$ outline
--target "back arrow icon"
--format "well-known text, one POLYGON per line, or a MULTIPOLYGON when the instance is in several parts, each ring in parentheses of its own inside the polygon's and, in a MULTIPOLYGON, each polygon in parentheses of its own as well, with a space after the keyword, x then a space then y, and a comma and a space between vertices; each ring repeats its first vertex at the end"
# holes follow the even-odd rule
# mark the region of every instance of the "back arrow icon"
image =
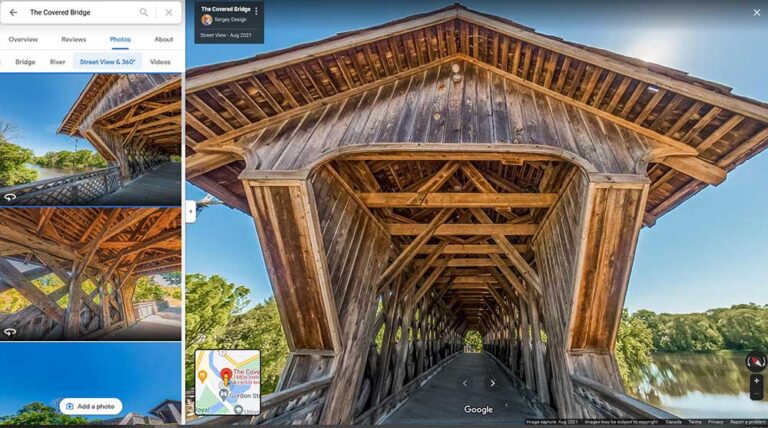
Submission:
POLYGON ((467 380, 465 379, 462 384, 463 384, 463 386, 467 387, 467 380))
POLYGON ((10 16, 14 16, 18 13, 14 10, 16 9, 11 9, 11 11, 9 13, 12 15, 10 16))

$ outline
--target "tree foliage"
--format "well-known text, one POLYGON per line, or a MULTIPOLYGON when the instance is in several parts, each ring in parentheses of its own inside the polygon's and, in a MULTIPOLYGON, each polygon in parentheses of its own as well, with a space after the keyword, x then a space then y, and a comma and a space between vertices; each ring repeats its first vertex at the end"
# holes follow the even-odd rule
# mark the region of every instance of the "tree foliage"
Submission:
POLYGON ((52 407, 46 405, 40 402, 33 402, 22 407, 15 415, 6 416, 0 418, 0 424, 5 425, 87 425, 89 421, 83 417, 77 417, 61 414, 52 407))
POLYGON ((21 147, 8 141, 4 135, 0 133, 0 187, 12 186, 32 182, 38 179, 38 172, 29 168, 25 164, 30 163, 34 157, 32 150, 21 147))
POLYGON ((632 376, 637 372, 631 368, 647 366, 651 361, 651 353, 654 349, 653 340, 653 333, 642 317, 636 314, 630 315, 626 309, 622 313, 621 322, 618 331, 615 354, 620 373, 626 384, 631 385, 635 383, 638 379, 632 376))
POLYGON ((216 275, 210 277, 200 274, 188 274, 186 278, 186 299, 185 336, 186 340, 185 357, 187 364, 185 378, 189 389, 194 385, 194 351, 198 349, 216 349, 224 340, 222 336, 233 316, 241 311, 247 303, 248 288, 241 286, 237 286, 216 275))
POLYGON ((633 316, 642 320, 649 328, 653 334, 653 343, 656 350, 669 352, 686 351, 711 351, 725 349, 739 350, 758 349, 768 349, 768 305, 763 306, 751 303, 730 306, 730 308, 718 308, 709 310, 703 313, 680 314, 656 313, 645 310, 637 311, 633 316))
POLYGON ((99 153, 83 149, 75 151, 54 151, 48 152, 44 155, 39 157, 35 157, 33 161, 36 165, 47 168, 72 168, 76 169, 93 168, 102 168, 108 165, 105 159, 99 153))
POLYGON ((177 286, 163 286, 158 283, 155 276, 147 276, 138 278, 133 298, 133 302, 154 301, 164 300, 164 299, 169 297, 177 300, 181 298, 181 289, 177 286))
POLYGON ((473 330, 466 333, 464 337, 464 341, 465 345, 469 346, 471 352, 482 352, 483 341, 482 337, 479 332, 473 330))
POLYGON ((272 297, 241 314, 233 316, 225 329, 219 338, 220 342, 219 346, 226 348, 249 349, 259 349, 261 353, 261 387, 264 394, 274 391, 277 385, 289 352, 275 300, 272 297))
POLYGON ((171 272, 169 273, 161 274, 161 276, 169 285, 176 286, 180 286, 181 284, 182 277, 181 276, 181 272, 171 272))

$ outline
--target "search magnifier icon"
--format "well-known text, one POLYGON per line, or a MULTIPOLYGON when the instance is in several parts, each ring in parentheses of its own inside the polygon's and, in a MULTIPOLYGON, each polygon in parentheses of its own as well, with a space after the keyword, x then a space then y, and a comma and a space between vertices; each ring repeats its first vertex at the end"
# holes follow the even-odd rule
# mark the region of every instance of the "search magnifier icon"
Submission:
POLYGON ((147 9, 145 8, 141 8, 139 11, 140 15, 148 17, 147 9))

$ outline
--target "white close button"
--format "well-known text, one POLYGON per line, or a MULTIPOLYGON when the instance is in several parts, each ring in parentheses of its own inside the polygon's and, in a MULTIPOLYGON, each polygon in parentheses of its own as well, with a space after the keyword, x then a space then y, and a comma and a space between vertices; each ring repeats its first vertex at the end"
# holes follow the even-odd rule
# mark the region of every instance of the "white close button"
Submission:
POLYGON ((59 404, 59 408, 62 413, 68 415, 116 415, 121 413, 123 409, 123 405, 120 399, 114 398, 64 398, 59 404))

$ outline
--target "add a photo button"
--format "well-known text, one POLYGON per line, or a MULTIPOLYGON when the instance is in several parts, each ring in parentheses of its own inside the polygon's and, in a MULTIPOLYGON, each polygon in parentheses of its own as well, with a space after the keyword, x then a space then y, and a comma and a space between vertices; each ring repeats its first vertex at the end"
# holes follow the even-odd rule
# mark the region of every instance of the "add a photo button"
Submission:
POLYGON ((59 410, 66 415, 84 416, 103 415, 117 415, 121 413, 123 409, 123 403, 118 398, 64 398, 59 404, 59 410))

